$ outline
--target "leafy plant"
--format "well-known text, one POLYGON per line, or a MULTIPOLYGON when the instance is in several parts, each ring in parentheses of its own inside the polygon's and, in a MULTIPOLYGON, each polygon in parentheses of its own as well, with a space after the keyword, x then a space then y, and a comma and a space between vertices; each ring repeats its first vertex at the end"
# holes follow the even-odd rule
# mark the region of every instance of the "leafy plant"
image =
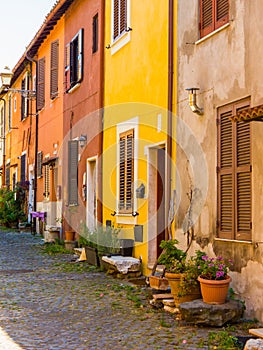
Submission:
POLYGON ((238 344, 238 339, 235 337, 230 335, 227 331, 223 330, 221 331, 213 332, 209 332, 208 337, 208 342, 209 348, 215 348, 219 350, 226 350, 224 349, 232 350, 239 349, 238 344))
POLYGON ((0 223, 5 226, 10 227, 14 224, 18 225, 18 221, 26 221, 27 219, 24 211, 25 199, 25 192, 23 188, 18 187, 13 191, 6 188, 0 188, 0 223))
POLYGON ((160 246, 163 250, 162 254, 160 255, 158 259, 158 263, 162 265, 165 265, 165 270, 168 272, 181 273, 185 271, 186 255, 186 254, 183 250, 179 249, 176 245, 179 243, 178 240, 174 239, 175 240, 167 240, 169 241, 162 240, 160 244, 160 246))

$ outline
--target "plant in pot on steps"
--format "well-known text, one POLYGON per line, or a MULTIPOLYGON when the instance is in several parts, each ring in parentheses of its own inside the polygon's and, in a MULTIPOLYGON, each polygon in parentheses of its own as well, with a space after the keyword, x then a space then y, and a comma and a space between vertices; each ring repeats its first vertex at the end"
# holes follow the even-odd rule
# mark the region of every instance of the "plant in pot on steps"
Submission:
POLYGON ((158 260, 158 263, 165 266, 165 276, 168 280, 175 303, 177 307, 180 303, 190 301, 201 298, 200 290, 200 286, 197 278, 200 273, 199 268, 202 261, 202 257, 205 253, 197 251, 195 256, 193 256, 187 259, 187 253, 177 247, 178 242, 175 238, 174 240, 164 241, 161 242, 160 246, 163 250, 163 251, 158 260))
POLYGON ((225 303, 227 296, 229 285, 231 281, 231 278, 228 274, 229 269, 232 265, 232 261, 224 259, 221 255, 214 258, 203 254, 199 267, 199 275, 198 280, 200 283, 202 297, 204 302, 210 304, 221 304, 225 303))

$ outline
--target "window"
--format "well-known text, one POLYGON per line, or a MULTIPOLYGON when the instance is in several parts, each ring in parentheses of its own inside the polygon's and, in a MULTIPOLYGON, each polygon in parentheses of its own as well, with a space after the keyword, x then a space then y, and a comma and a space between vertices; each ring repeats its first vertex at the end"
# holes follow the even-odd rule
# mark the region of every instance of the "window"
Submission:
POLYGON ((6 184, 7 188, 10 188, 10 163, 11 162, 7 163, 6 168, 6 184))
POLYGON ((68 195, 68 205, 77 205, 78 203, 78 142, 77 140, 73 140, 68 142, 68 195))
POLYGON ((119 176, 119 212, 122 213, 132 214, 133 210, 133 193, 134 171, 134 130, 130 130, 120 134, 119 145, 119 159, 120 163, 119 176))
POLYGON ((228 23, 229 19, 229 0, 200 0, 200 36, 201 38, 205 36, 224 25, 224 24, 228 23))
POLYGON ((45 58, 40 58, 42 59, 38 60, 38 64, 37 83, 37 108, 38 112, 40 110, 44 107, 45 103, 45 58))
POLYGON ((70 43, 66 45, 65 69, 66 87, 67 91, 74 87, 76 84, 80 83, 83 77, 83 29, 81 29, 71 41, 70 43))
POLYGON ((11 130, 12 126, 12 100, 11 96, 9 96, 8 101, 8 130, 11 130))
POLYGON ((21 156, 20 163, 20 182, 23 183, 26 181, 26 154, 24 154, 21 156))
POLYGON ((41 151, 37 153, 37 176, 38 178, 42 177, 43 173, 42 175, 42 166, 43 156, 43 152, 41 151))
POLYGON ((96 14, 93 18, 93 25, 92 23, 93 31, 93 38, 92 53, 94 53, 98 51, 98 29, 99 31, 98 24, 98 14, 96 14))
POLYGON ((126 32, 127 26, 127 0, 113 0, 113 41, 115 40, 124 33, 126 32))
MULTIPOLYGON (((28 116, 29 112, 29 100, 26 93, 22 93, 21 98, 21 120, 23 120, 28 116)), ((27 72, 26 74, 22 80, 21 85, 21 89, 22 91, 27 90, 29 90, 29 76, 27 72)))
POLYGON ((51 43, 51 52, 50 71, 50 98, 53 99, 57 97, 58 95, 58 74, 59 46, 59 41, 57 40, 51 43))
POLYGON ((44 191, 43 196, 44 194, 45 199, 49 199, 50 191, 50 174, 49 165, 44 165, 44 191))
POLYGON ((238 122, 232 122, 229 118, 235 115, 240 111, 248 107, 248 101, 242 102, 220 108, 218 116, 218 171, 217 175, 218 181, 218 237, 221 238, 237 240, 251 240, 251 148, 250 123, 238 122))

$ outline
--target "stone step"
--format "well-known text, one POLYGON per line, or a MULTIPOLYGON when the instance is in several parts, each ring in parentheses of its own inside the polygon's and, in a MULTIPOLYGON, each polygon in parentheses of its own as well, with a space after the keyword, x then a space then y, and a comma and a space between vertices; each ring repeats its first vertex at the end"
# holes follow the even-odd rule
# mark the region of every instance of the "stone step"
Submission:
POLYGON ((249 329, 249 333, 258 337, 263 338, 263 328, 260 328, 256 329, 249 329))
POLYGON ((170 293, 162 293, 158 294, 153 294, 153 298, 156 300, 169 299, 173 299, 173 295, 170 293))

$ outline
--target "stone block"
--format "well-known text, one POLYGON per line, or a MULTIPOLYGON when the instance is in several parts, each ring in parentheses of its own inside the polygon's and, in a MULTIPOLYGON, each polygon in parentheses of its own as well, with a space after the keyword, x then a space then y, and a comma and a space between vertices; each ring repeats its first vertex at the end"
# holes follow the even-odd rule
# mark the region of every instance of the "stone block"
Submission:
POLYGON ((247 341, 245 345, 244 350, 263 350, 263 339, 251 339, 247 341))
POLYGON ((182 317, 182 319, 189 323, 199 325, 221 327, 228 322, 231 323, 237 322, 242 317, 244 310, 244 305, 237 301, 232 300, 220 305, 214 305, 203 303, 202 299, 198 299, 190 302, 180 303, 179 307, 182 317))

